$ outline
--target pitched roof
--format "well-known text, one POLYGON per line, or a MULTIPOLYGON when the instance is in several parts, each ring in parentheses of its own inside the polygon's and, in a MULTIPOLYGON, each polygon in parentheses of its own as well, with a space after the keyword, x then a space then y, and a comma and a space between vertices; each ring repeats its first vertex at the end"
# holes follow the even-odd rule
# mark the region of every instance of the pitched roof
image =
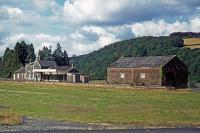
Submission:
POLYGON ((65 71, 69 72, 74 69, 78 71, 79 70, 75 67, 69 66, 58 66, 54 67, 50 67, 50 69, 56 69, 58 71, 65 71))
POLYGON ((50 67, 50 69, 56 69, 62 71, 68 71, 72 69, 72 67, 70 66, 56 66, 54 67, 50 67))
POLYGON ((116 61, 109 66, 109 67, 118 68, 131 68, 148 67, 160 67, 164 65, 174 58, 175 57, 177 56, 175 55, 170 55, 168 56, 154 56, 138 57, 129 57, 121 58, 116 61))
POLYGON ((56 67, 57 66, 55 61, 39 61, 40 64, 42 68, 56 67))
POLYGON ((14 72, 15 73, 25 73, 25 67, 23 67, 14 72))

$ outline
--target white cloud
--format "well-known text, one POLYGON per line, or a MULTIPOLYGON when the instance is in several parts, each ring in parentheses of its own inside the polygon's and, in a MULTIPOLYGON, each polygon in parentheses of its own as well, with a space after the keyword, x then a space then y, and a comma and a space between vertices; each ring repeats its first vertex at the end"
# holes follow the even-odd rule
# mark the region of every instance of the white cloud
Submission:
POLYGON ((111 26, 107 27, 106 30, 111 33, 115 35, 117 39, 118 37, 120 40, 129 39, 134 37, 134 35, 132 31, 131 25, 128 25, 124 24, 126 25, 111 26))
POLYGON ((108 35, 104 35, 100 36, 98 41, 97 42, 100 46, 100 48, 115 42, 120 40, 116 39, 115 35, 109 34, 108 35))
POLYGON ((134 37, 134 35, 139 36, 165 36, 170 34, 173 32, 184 32, 191 31, 196 32, 200 31, 200 18, 194 18, 188 21, 177 21, 173 23, 166 22, 166 21, 162 19, 157 21, 146 21, 138 23, 134 23, 130 25, 110 26, 105 27, 95 26, 84 26, 79 30, 71 34, 70 38, 72 39, 73 45, 73 51, 75 51, 80 54, 83 54, 91 52, 96 49, 100 48, 117 41, 124 40, 124 39, 134 37), (92 35, 97 35, 97 39, 92 42, 88 42, 88 40, 93 36, 88 33, 94 34, 92 35), (86 33, 88 34, 83 34, 86 33), (121 33, 123 34, 118 34, 121 33))
POLYGON ((132 32, 137 36, 166 36, 173 32, 199 32, 200 30, 200 18, 198 17, 194 17, 196 18, 191 18, 191 20, 187 21, 177 21, 173 23, 165 22, 167 21, 160 19, 162 20, 154 21, 147 21, 135 23, 131 25, 132 28, 132 32))
POLYGON ((115 34, 112 33, 107 31, 106 29, 100 27, 94 26, 85 26, 81 29, 88 31, 89 32, 97 33, 95 34, 99 35, 99 37, 96 43, 98 44, 100 48, 105 46, 109 44, 119 40, 119 39, 116 38, 115 34))
POLYGON ((55 0, 52 0, 50 3, 50 7, 53 14, 58 15, 60 15, 62 11, 62 7, 61 7, 57 4, 55 0))
POLYGON ((14 19, 18 19, 18 20, 23 18, 24 14, 22 10, 18 8, 14 8, 9 6, 2 6, 1 5, 0 10, 1 15, 0 16, 1 16, 5 18, 14 19))
POLYGON ((81 28, 81 30, 75 32, 70 35, 70 36, 73 41, 73 51, 77 51, 75 53, 81 54, 85 54, 91 52, 95 50, 103 47, 114 42, 118 41, 119 39, 112 33, 101 27, 95 26, 85 26, 81 28), (93 39, 93 37, 97 38, 94 40, 93 39), (89 40, 93 40, 93 41, 87 41, 89 40), (86 33, 88 34, 85 34, 86 33))
POLYGON ((90 21, 98 21, 100 22, 112 20, 112 18, 110 18, 112 14, 121 10, 125 8, 129 4, 131 0, 117 0, 119 1, 113 0, 75 0, 73 4, 68 1, 65 2, 64 7, 63 13, 65 17, 66 21, 70 21, 77 24, 78 23, 86 22, 90 21))
POLYGON ((21 9, 17 8, 7 8, 10 18, 18 19, 23 17, 23 11, 21 9))
POLYGON ((74 41, 72 45, 72 49, 74 50, 73 54, 74 53, 77 55, 87 54, 87 53, 91 52, 96 49, 98 49, 98 46, 94 44, 87 44, 81 43, 74 41))
POLYGON ((50 1, 48 0, 32 0, 33 2, 33 4, 36 8, 37 9, 40 11, 44 11, 48 9, 50 6, 50 1))
POLYGON ((94 15, 95 10, 96 12, 95 5, 96 5, 96 1, 84 0, 86 1, 82 2, 78 0, 79 1, 75 1, 74 4, 69 3, 69 1, 66 1, 64 5, 64 16, 66 17, 66 21, 70 21, 74 23, 79 23, 80 21, 84 21, 83 22, 88 20, 88 19, 92 20, 96 20, 96 19, 100 20, 104 18, 103 17, 98 15, 97 11, 97 15, 94 15))
POLYGON ((195 18, 191 20, 190 21, 191 31, 196 32, 200 32, 200 16, 199 18, 195 18))
POLYGON ((86 39, 86 37, 80 33, 78 32, 80 31, 77 31, 73 33, 69 36, 74 40, 81 41, 82 41, 86 39))
MULTIPOLYGON (((109 32, 105 29, 101 27, 95 26, 85 26, 80 29, 86 32, 89 32, 93 34, 97 34, 98 36, 98 37, 95 43, 97 44, 99 48, 114 42, 117 41, 118 41, 118 40, 113 33, 109 32)), ((81 38, 86 38, 87 40, 87 36, 81 35, 81 38)), ((80 32, 79 35, 80 37, 80 32)), ((78 36, 77 37, 78 39, 78 36)))
MULTIPOLYGON (((24 40, 28 43, 33 43, 36 51, 36 54, 40 48, 41 49, 45 46, 50 47, 48 46, 52 46, 53 49, 55 49, 57 43, 59 42, 63 47, 63 49, 67 49, 71 47, 67 42, 69 42, 68 38, 64 36, 62 36, 56 35, 56 36, 44 34, 27 34, 22 33, 18 34, 15 34, 5 38, 3 41, 6 45, 7 46, 9 45, 10 48, 13 48, 18 41, 20 41, 24 40), (66 45, 67 44, 69 45, 66 45)), ((5 49, 5 47, 1 47, 0 49, 5 49)))
POLYGON ((103 27, 93 25, 85 26, 82 27, 78 30, 68 35, 51 35, 42 33, 40 34, 28 34, 24 33, 14 34, 5 38, 2 42, 4 42, 4 45, 1 45, 0 51, 4 51, 1 49, 5 49, 8 46, 12 48, 13 48, 17 41, 25 40, 29 43, 33 43, 37 53, 38 49, 42 49, 44 46, 48 46, 49 48, 50 44, 54 50, 58 41, 63 47, 63 49, 67 50, 69 55, 75 54, 79 55, 88 53, 103 47, 111 43, 122 40, 127 37, 131 38, 134 34, 137 36, 157 36, 168 35, 173 32, 186 31, 191 31, 196 32, 200 31, 200 18, 196 17, 188 21, 177 21, 173 23, 166 22, 165 20, 151 21, 146 21, 138 23, 134 23, 129 25, 111 26, 107 26, 103 27), (128 33, 128 35, 125 34, 128 33), (123 33, 121 34, 118 33, 123 33))
POLYGON ((162 17, 177 17, 181 15, 190 15, 194 13, 196 9, 195 5, 196 6, 199 6, 200 4, 197 0, 193 0, 189 2, 185 0, 161 0, 157 1, 153 0, 76 0, 72 3, 69 2, 71 1, 65 1, 63 12, 66 22, 70 22, 74 24, 90 23, 94 23, 99 24, 97 23, 114 24, 127 24, 133 22, 149 20, 162 17))
POLYGON ((1 52, 6 46, 13 47, 17 41, 24 40, 31 42, 35 45, 36 51, 44 46, 51 46, 55 48, 57 42, 60 42, 64 49, 65 49, 71 54, 84 54, 92 51, 114 42, 131 38, 135 36, 141 36, 154 35, 152 36, 168 35, 172 32, 181 31, 191 31, 200 32, 200 25, 199 10, 200 4, 199 0, 120 0, 76 0, 72 3, 66 0, 63 6, 60 1, 52 0, 32 0, 28 2, 25 0, 0 0, 0 29, 2 32, 0 35, 0 42, 6 43, 0 47, 1 52))

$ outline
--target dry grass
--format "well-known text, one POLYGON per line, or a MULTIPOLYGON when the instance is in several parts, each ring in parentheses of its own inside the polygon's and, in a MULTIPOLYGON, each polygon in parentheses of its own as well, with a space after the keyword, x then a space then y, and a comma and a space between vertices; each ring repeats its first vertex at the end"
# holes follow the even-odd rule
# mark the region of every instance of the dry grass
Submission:
POLYGON ((198 48, 200 48, 200 45, 192 45, 190 46, 185 46, 185 47, 193 49, 198 48))
POLYGON ((184 39, 184 46, 192 49, 196 48, 200 48, 200 38, 186 38, 188 39, 184 39))
POLYGON ((0 114, 0 125, 17 125, 21 124, 22 119, 21 115, 12 113, 7 113, 3 114, 0 114))

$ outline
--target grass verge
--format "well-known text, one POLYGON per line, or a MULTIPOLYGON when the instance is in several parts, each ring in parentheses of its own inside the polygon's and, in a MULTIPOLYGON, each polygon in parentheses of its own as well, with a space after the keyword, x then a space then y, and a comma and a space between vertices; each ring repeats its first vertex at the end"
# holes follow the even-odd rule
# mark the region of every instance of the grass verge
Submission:
MULTIPOLYGON (((101 87, 72 85, 56 83, 27 83, 5 82, 0 82, 0 116, 3 115, 2 119, 0 119, 0 124, 4 121, 11 121, 15 121, 15 118, 21 118, 13 115, 15 117, 6 117, 6 110, 8 110, 14 114, 19 114, 19 116, 31 116, 37 118, 76 122, 91 123, 106 123, 128 125, 132 125, 144 127, 163 127, 200 126, 200 93, 196 93, 182 90, 180 91, 172 90, 174 91, 147 89, 140 89, 106 88, 101 87)), ((12 123, 18 123, 17 121, 12 123)))

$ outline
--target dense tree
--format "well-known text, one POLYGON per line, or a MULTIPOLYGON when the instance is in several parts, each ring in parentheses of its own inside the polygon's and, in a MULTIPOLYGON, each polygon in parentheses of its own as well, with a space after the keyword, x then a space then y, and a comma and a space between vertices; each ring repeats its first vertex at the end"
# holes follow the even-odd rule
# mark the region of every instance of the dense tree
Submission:
POLYGON ((6 78, 8 78, 12 76, 12 73, 20 67, 20 62, 19 64, 17 57, 16 59, 16 54, 14 50, 12 49, 6 48, 3 58, 2 67, 0 76, 6 78))
POLYGON ((24 66, 25 66, 26 60, 26 58, 28 55, 27 47, 25 41, 20 42, 22 43, 17 42, 14 49, 16 57, 19 63, 20 63, 24 66))
POLYGON ((61 45, 58 43, 57 42, 57 47, 54 51, 53 53, 54 59, 57 65, 62 66, 64 66, 69 65, 69 61, 67 52, 65 50, 63 53, 61 45))
POLYGON ((54 59, 57 65, 62 66, 63 64, 63 54, 65 53, 62 52, 62 48, 59 43, 57 43, 57 47, 54 51, 53 53, 54 59))
POLYGON ((39 55, 39 60, 53 60, 52 54, 51 47, 50 48, 46 47, 42 47, 44 48, 41 50, 39 50, 38 57, 39 55))
POLYGON ((6 78, 8 78, 12 76, 13 72, 17 70, 18 69, 23 66, 30 61, 34 61, 35 59, 34 49, 33 44, 28 45, 25 41, 20 41, 22 42, 17 42, 14 48, 15 49, 6 48, 6 49, 3 56, 3 61, 0 67, 0 76, 6 78))
POLYGON ((20 41, 22 42, 17 42, 14 48, 14 51, 16 56, 17 62, 21 64, 23 66, 30 61, 34 61, 36 56, 35 56, 33 44, 28 45, 25 41, 20 41))
POLYGON ((3 57, 0 57, 0 69, 2 67, 3 59, 3 57))
POLYGON ((57 44, 57 48, 54 50, 53 55, 56 56, 61 56, 59 57, 63 56, 62 48, 60 44, 58 42, 57 44))
POLYGON ((63 60, 63 65, 66 66, 70 65, 69 62, 68 54, 67 53, 65 49, 64 52, 63 57, 64 55, 63 60))
POLYGON ((57 46, 52 55, 51 46, 50 48, 46 47, 42 47, 44 48, 41 50, 39 50, 38 56, 40 60, 55 60, 56 64, 60 66, 65 66, 69 65, 69 60, 68 55, 66 51, 63 52, 62 49, 61 45, 58 43, 57 42, 57 46))
POLYGON ((200 34, 198 31, 197 33, 193 32, 176 32, 172 33, 168 36, 173 37, 179 37, 183 39, 184 38, 200 38, 200 34))
POLYGON ((36 57, 34 48, 32 43, 29 45, 27 45, 27 51, 28 53, 26 59, 26 63, 31 61, 32 63, 34 61, 36 57))

